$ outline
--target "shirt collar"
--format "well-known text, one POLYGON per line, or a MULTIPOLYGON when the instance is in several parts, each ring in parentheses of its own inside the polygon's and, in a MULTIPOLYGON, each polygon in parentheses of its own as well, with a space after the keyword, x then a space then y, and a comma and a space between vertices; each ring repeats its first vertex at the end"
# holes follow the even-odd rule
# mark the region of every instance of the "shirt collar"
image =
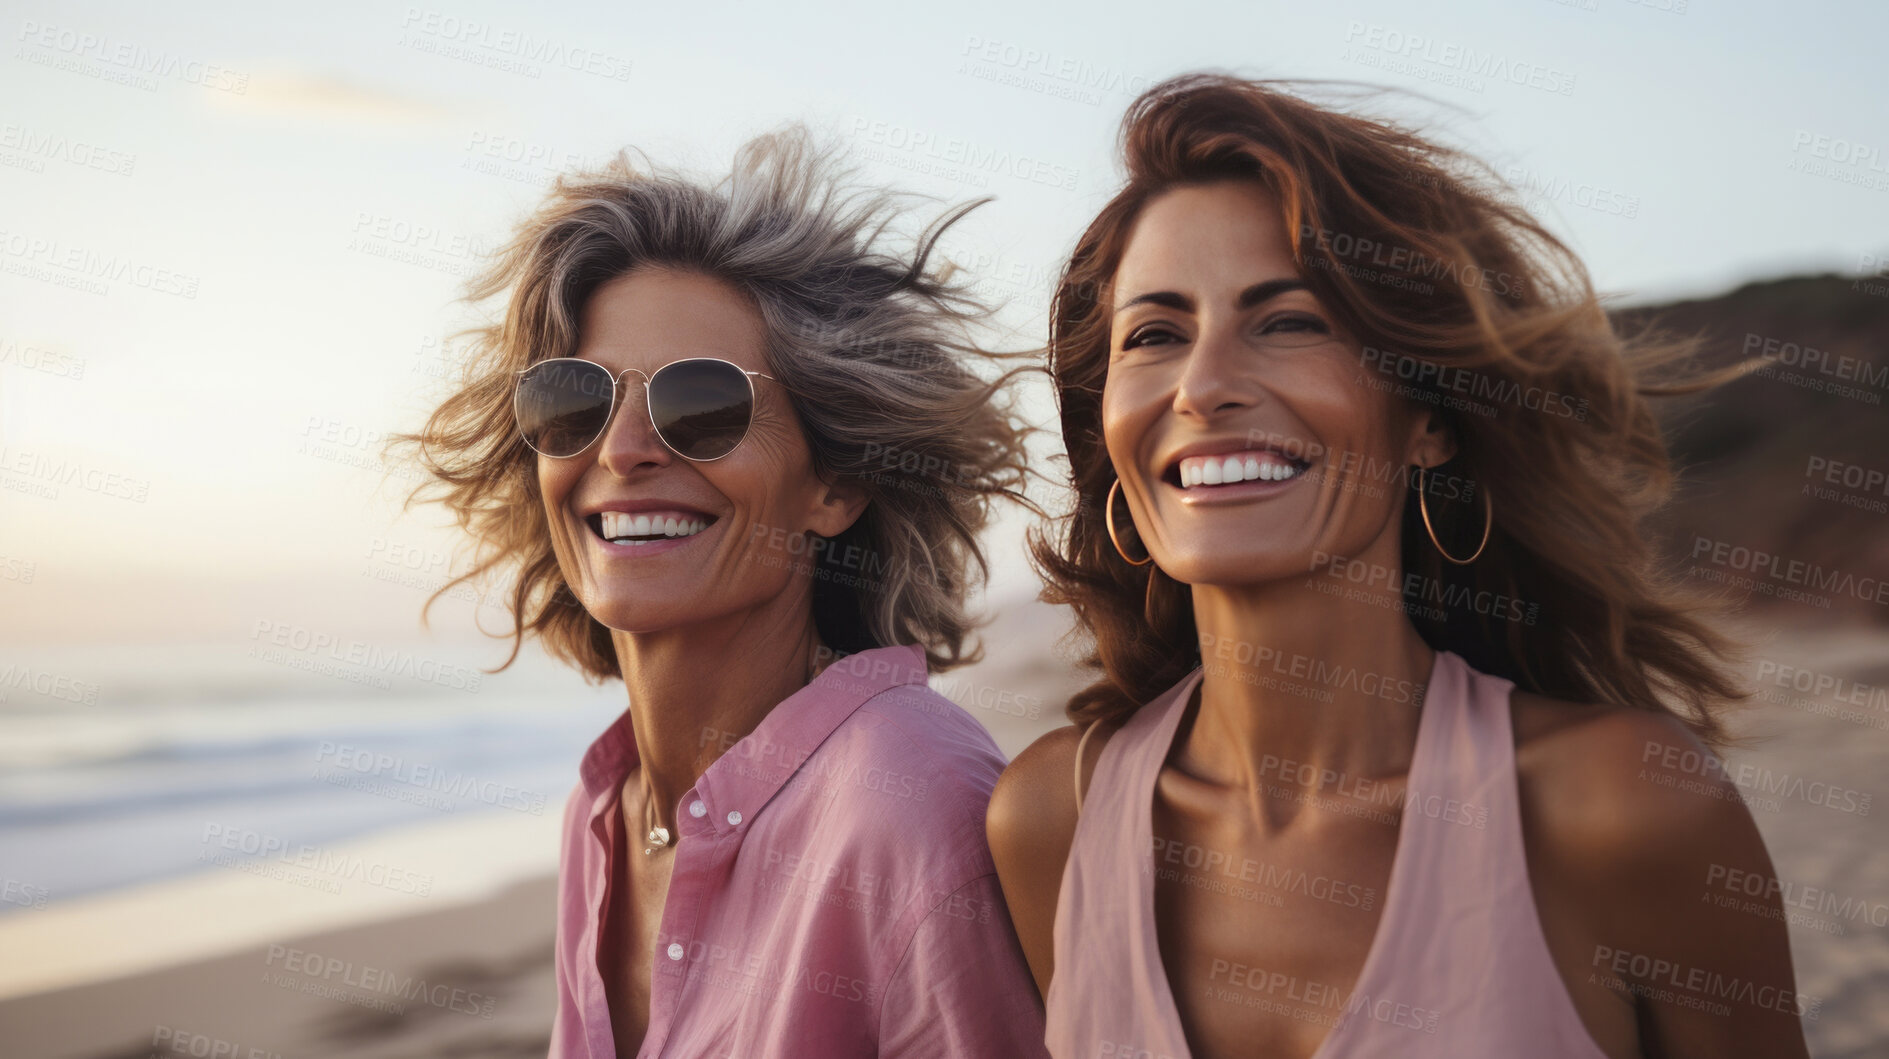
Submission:
MULTIPOLYGON (((807 684, 776 705, 747 736, 732 742, 696 783, 695 796, 704 800, 708 821, 723 830, 738 823, 727 820, 727 810, 715 811, 722 804, 734 806, 749 819, 774 796, 805 760, 865 701, 894 686, 927 682, 926 652, 915 643, 870 649, 836 659, 807 684)), ((628 708, 588 748, 580 764, 580 778, 593 799, 616 786, 638 761, 631 712, 628 708)))

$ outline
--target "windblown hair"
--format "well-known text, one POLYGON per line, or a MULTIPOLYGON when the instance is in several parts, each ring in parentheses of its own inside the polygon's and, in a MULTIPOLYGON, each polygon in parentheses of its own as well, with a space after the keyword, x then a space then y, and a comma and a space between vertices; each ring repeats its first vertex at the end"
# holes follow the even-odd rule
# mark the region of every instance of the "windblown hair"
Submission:
POLYGON ((513 662, 528 631, 595 682, 621 676, 609 631, 577 602, 553 551, 533 454, 518 435, 511 405, 515 372, 540 359, 575 355, 581 306, 604 281, 643 267, 689 270, 725 281, 751 298, 768 332, 767 370, 786 389, 821 478, 851 480, 866 491, 869 503, 856 523, 834 539, 809 543, 814 619, 824 643, 840 654, 905 642, 921 644, 934 672, 978 659, 983 649, 966 650, 965 594, 989 572, 977 538, 998 497, 1024 499, 1026 428, 1015 413, 1006 383, 1032 366, 982 372, 1025 354, 987 351, 973 340, 990 311, 951 278, 955 266, 928 264, 939 237, 984 199, 948 210, 906 246, 890 234, 908 196, 849 182, 855 171, 797 124, 742 145, 729 175, 711 187, 649 163, 633 165, 627 148, 600 168, 566 174, 465 292, 469 304, 505 297, 498 322, 460 332, 469 354, 457 386, 417 433, 396 435, 389 448, 414 455, 430 476, 407 497, 407 505, 439 499, 476 544, 476 559, 426 603, 465 581, 484 586, 488 574, 515 574, 509 597, 513 662))
MULTIPOLYGON (((1101 517, 1114 474, 1101 434, 1100 401, 1109 363, 1111 284, 1136 221, 1151 199, 1174 187, 1231 178, 1257 180, 1277 197, 1302 279, 1365 348, 1415 368, 1392 380, 1421 390, 1453 429, 1458 454, 1437 470, 1471 480, 1494 504, 1488 549, 1469 567, 1444 563, 1424 529, 1413 490, 1406 484, 1401 549, 1408 614, 1425 642, 1540 695, 1674 713, 1708 744, 1727 742, 1716 710, 1744 695, 1730 669, 1738 646, 1711 621, 1715 604, 1660 567, 1641 522, 1669 493, 1674 475, 1649 397, 1705 389, 1743 369, 1685 377, 1697 340, 1616 333, 1576 255, 1531 217, 1488 166, 1401 125, 1310 102, 1280 83, 1197 72, 1154 85, 1131 104, 1120 132, 1128 182, 1084 232, 1061 275, 1052 308, 1049 356, 1076 502, 1074 511, 1030 541, 1049 602, 1071 604, 1095 649, 1085 661, 1101 675, 1068 705, 1072 720, 1122 718, 1184 677, 1201 658, 1188 588, 1150 566, 1130 566, 1112 546, 1101 517), (1497 393, 1551 392, 1567 399, 1551 410, 1495 399, 1493 415, 1459 413, 1438 383, 1443 369, 1472 369, 1497 393), (1409 588, 1426 583, 1456 597, 1487 590, 1538 607, 1532 623, 1427 607, 1409 588)), ((1432 502, 1438 534, 1461 555, 1473 548, 1484 523, 1482 506, 1432 502)))

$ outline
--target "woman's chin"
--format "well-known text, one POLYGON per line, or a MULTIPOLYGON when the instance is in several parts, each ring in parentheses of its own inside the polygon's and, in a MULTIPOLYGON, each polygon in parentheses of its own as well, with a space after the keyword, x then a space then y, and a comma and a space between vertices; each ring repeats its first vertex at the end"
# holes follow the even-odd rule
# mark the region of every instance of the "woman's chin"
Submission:
POLYGON ((655 633, 686 626, 702 619, 696 608, 684 608, 668 605, 652 605, 648 599, 607 598, 590 602, 586 608, 593 619, 614 631, 635 634, 655 633))
POLYGON ((1273 549, 1220 550, 1205 554, 1191 554, 1175 557, 1161 566, 1162 573, 1173 580, 1195 587, 1245 588, 1305 577, 1312 568, 1310 557, 1298 550, 1289 553, 1273 549))

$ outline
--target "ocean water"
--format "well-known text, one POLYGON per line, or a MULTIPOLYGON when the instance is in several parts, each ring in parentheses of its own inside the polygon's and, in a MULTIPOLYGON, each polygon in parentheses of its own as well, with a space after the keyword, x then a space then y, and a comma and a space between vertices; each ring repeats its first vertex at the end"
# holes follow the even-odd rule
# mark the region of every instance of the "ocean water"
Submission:
POLYGON ((295 669, 277 656, 256 657, 246 645, 0 652, 0 917, 88 894, 225 866, 243 858, 309 862, 343 842, 385 828, 484 813, 559 814, 575 782, 582 751, 626 706, 621 684, 595 688, 543 656, 527 656, 505 673, 460 679, 505 657, 488 648, 425 652, 418 678, 411 658, 295 669))

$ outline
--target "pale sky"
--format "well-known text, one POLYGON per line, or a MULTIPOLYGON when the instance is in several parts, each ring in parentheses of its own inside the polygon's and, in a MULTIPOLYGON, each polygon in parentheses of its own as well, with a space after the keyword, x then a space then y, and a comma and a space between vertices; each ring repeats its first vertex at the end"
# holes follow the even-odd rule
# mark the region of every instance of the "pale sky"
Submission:
MULTIPOLYGON (((1212 67, 1250 75, 1352 78, 1425 91, 1446 106, 1407 102, 1522 183, 1552 189, 1545 216, 1585 257, 1599 287, 1639 300, 1717 292, 1743 280, 1811 269, 1856 273, 1889 256, 1889 128, 1881 49, 1889 24, 1881 4, 1646 2, 1073 5, 1056 14, 1013 3, 793 5, 734 3, 517 7, 339 4, 260 12, 254 5, 0 4, 0 637, 228 634, 209 599, 218 591, 319 590, 344 611, 404 547, 429 571, 449 538, 395 518, 372 464, 378 433, 414 425, 430 394, 437 337, 465 318, 454 302, 462 273, 534 203, 553 169, 630 146, 716 176, 740 140, 794 118, 846 137, 877 179, 956 200, 994 194, 949 243, 968 267, 1023 281, 1007 320, 1023 343, 1042 338, 1045 291, 1075 236, 1117 185, 1113 134, 1133 92, 1175 72, 1212 67), (1032 159, 1035 179, 985 166, 935 172, 944 159, 995 154, 1032 159)), ((1014 520, 993 535, 1002 585, 1027 587, 1014 520)))

